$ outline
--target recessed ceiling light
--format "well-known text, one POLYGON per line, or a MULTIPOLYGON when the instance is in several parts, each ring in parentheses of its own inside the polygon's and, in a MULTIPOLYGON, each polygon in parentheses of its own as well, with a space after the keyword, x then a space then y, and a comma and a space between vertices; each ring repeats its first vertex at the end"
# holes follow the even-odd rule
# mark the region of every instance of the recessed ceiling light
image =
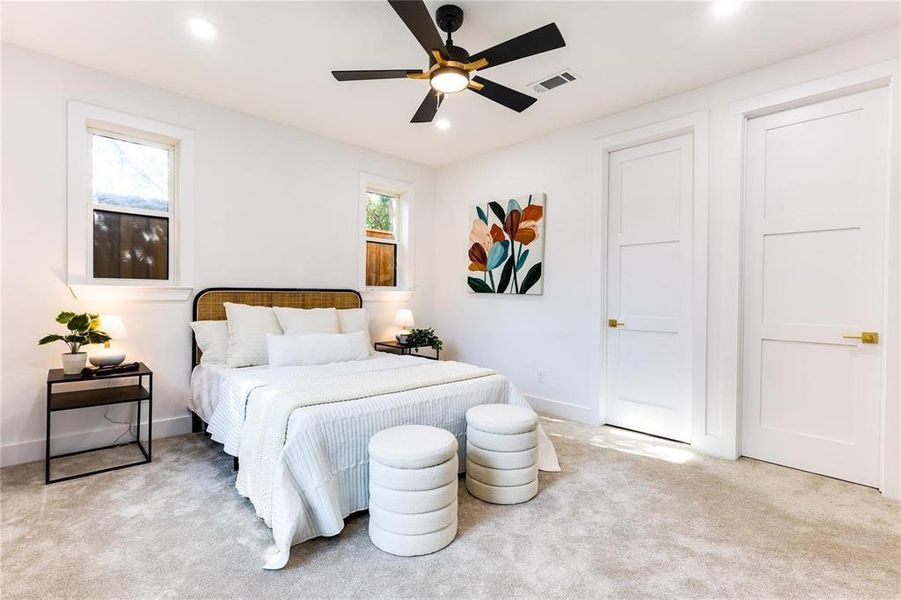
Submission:
POLYGON ((207 20, 199 17, 189 18, 187 23, 190 31, 197 38, 203 40, 213 40, 217 35, 217 30, 214 24, 207 20))
POLYGON ((442 130, 446 130, 450 128, 451 124, 450 120, 442 118, 435 121, 435 125, 438 129, 442 130))
POLYGON ((727 18, 732 16, 738 12, 742 7, 744 3, 744 0, 715 0, 711 11, 714 16, 718 18, 727 18))

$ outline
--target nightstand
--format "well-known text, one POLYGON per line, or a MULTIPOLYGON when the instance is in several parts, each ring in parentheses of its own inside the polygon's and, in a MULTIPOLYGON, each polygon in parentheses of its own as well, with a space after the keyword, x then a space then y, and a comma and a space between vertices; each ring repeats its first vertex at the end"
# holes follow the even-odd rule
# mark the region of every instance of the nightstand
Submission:
POLYGON ((439 360, 440 352, 436 350, 434 356, 423 355, 419 354, 419 348, 431 348, 427 345, 416 345, 402 344, 394 340, 377 342, 374 345, 375 350, 378 351, 396 354, 405 355, 415 354, 419 356, 433 360, 439 360))
POLYGON ((65 375, 62 369, 52 369, 48 371, 47 386, 45 459, 45 484, 54 483, 151 462, 153 372, 144 363, 140 363, 137 369, 100 375, 65 375), (136 440, 120 444, 115 444, 52 456, 50 452, 51 434, 51 417, 55 412, 102 406, 107 406, 127 403, 137 403, 136 440), (71 456, 128 445, 136 444, 144 457, 143 460, 54 479, 50 475, 51 460, 71 456), (137 378, 137 383, 130 385, 61 391, 56 391, 56 386, 79 382, 97 382, 122 378, 137 378), (147 442, 146 449, 141 440, 141 406, 145 400, 148 406, 147 442), (146 376, 148 383, 147 387, 143 384, 146 376))

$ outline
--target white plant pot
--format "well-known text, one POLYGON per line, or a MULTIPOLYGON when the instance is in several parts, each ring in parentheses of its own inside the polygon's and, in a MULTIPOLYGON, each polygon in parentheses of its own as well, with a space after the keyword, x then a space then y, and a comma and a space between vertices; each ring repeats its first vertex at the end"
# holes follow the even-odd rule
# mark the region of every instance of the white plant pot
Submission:
POLYGON ((80 352, 78 353, 65 353, 60 356, 62 356, 63 370, 65 375, 76 375, 81 373, 82 369, 84 369, 87 359, 87 352, 80 352))

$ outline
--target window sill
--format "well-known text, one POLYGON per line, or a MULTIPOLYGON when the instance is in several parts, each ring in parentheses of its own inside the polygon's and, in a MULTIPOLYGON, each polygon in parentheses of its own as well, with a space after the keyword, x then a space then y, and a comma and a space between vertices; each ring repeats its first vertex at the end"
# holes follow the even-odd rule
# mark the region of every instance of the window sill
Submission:
POLYGON ((77 300, 98 301, 186 301, 193 291, 193 287, 168 287, 117 285, 68 285, 73 295, 77 300))
POLYGON ((364 302, 402 302, 411 300, 415 292, 411 289, 365 289, 360 293, 364 302))

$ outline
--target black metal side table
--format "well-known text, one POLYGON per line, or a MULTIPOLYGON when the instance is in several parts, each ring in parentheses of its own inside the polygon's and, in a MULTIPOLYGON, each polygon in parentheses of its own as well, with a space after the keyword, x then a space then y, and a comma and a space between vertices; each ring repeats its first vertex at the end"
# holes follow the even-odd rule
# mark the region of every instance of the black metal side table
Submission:
POLYGON ((45 460, 45 484, 54 483, 143 464, 151 462, 152 426, 152 408, 153 372, 143 363, 139 363, 138 368, 126 371, 96 375, 65 375, 62 369, 52 369, 48 371, 47 386, 45 460), (136 437, 134 441, 51 456, 50 452, 51 438, 51 416, 54 412, 101 406, 130 403, 137 403, 136 437), (135 443, 144 456, 144 460, 63 477, 51 479, 51 459, 55 459, 128 445, 135 443), (138 382, 132 385, 61 391, 54 391, 54 386, 68 383, 102 381, 136 376, 138 382), (148 404, 147 448, 141 441, 141 406, 145 400, 148 404), (148 379, 148 387, 144 386, 144 377, 148 379))
POLYGON ((402 344, 394 340, 377 342, 373 345, 376 351, 384 352, 403 355, 410 355, 415 353, 416 355, 433 360, 439 360, 440 355, 440 351, 435 350, 435 356, 432 356, 419 354, 419 348, 431 348, 427 345, 418 345, 402 344))

